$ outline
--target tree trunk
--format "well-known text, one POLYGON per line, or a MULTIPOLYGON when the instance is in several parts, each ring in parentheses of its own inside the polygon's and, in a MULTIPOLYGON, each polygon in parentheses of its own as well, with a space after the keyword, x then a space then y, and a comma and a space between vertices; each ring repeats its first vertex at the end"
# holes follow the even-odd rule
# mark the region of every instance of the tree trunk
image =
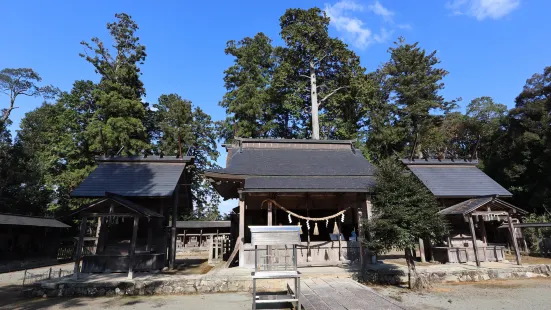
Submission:
POLYGON ((309 62, 310 71, 310 78, 311 98, 311 102, 312 124, 312 139, 319 140, 320 137, 319 132, 319 127, 318 102, 317 85, 315 69, 313 60, 309 62))
POLYGON ((406 248, 405 251, 406 260, 408 267, 408 285, 410 289, 417 290, 423 290, 431 287, 430 281, 428 277, 423 274, 417 273, 415 262, 413 254, 413 248, 406 248))

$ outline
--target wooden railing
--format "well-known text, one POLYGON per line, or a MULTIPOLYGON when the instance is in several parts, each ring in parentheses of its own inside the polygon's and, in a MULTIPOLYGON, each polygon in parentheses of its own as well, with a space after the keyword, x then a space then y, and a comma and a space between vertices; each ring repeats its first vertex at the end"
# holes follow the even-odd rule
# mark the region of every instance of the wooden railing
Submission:
POLYGON ((231 248, 231 241, 228 235, 223 236, 217 236, 219 237, 214 236, 209 239, 209 253, 208 264, 217 264, 226 259, 230 252, 231 248))

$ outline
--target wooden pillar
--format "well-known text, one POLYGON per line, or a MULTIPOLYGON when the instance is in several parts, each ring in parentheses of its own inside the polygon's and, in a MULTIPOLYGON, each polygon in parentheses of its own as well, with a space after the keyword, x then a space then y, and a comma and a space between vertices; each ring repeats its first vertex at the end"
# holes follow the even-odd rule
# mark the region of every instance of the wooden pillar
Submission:
POLYGON ((239 237, 240 241, 239 254, 239 265, 240 267, 244 267, 244 247, 245 225, 245 201, 240 199, 239 204, 239 237))
POLYGON ((95 253, 93 254, 97 254, 99 253, 98 249, 99 249, 100 242, 100 238, 102 226, 102 218, 100 217, 98 217, 97 222, 96 235, 96 239, 94 243, 95 249, 95 253))
POLYGON ((169 265, 170 270, 175 268, 176 248, 176 233, 177 229, 176 228, 178 212, 179 194, 179 185, 177 185, 174 191, 174 202, 172 210, 172 214, 171 237, 171 246, 170 244, 171 251, 169 265))
POLYGON ((515 251, 516 257, 517 265, 521 265, 521 260, 520 253, 517 242, 514 232, 514 227, 513 225, 511 216, 509 212, 508 211, 507 216, 509 229, 511 237, 515 251))
POLYGON ((183 246, 185 249, 186 243, 186 230, 184 230, 183 233, 183 246))
POLYGON ((483 216, 478 216, 478 222, 479 224, 482 237, 482 239, 485 245, 487 246, 487 234, 485 226, 485 224, 483 216))
POLYGON ((86 229, 87 216, 83 216, 81 222, 80 230, 79 235, 75 256, 75 262, 73 276, 76 280, 77 279, 79 278, 80 268, 80 262, 82 254, 82 251, 84 236, 86 229))
POLYGON ((135 252, 137 235, 139 219, 136 215, 136 217, 134 217, 133 228, 132 238, 131 240, 129 256, 129 262, 128 279, 133 279, 133 269, 135 262, 135 252))
MULTIPOLYGON (((342 231, 340 217, 339 217, 335 218, 335 220, 336 222, 337 220, 339 233, 338 238, 338 244, 339 248, 338 257, 339 261, 343 261, 344 259, 343 255, 342 254, 342 244, 341 239, 342 231)), ((341 208, 340 206, 341 202, 339 202, 338 205, 338 212, 340 212, 341 208)))
POLYGON ((471 234, 472 236, 473 247, 476 263, 477 267, 480 267, 480 261, 478 255, 478 249, 476 241, 476 234, 474 226, 473 218, 474 217, 469 214, 468 216, 471 234))
POLYGON ((426 262, 425 253, 424 242, 422 238, 419 238, 419 249, 421 262, 425 263, 426 262))
MULTIPOLYGON (((267 226, 273 226, 273 206, 272 202, 268 202, 267 217, 267 226)), ((271 265, 272 257, 272 248, 271 246, 267 246, 267 261, 268 265, 271 265)))
POLYGON ((199 246, 200 248, 202 243, 202 238, 203 234, 202 229, 200 231, 199 246))
POLYGON ((357 225, 357 239, 359 244, 359 248, 360 264, 363 269, 364 263, 364 251, 362 241, 363 243, 362 231, 363 233, 361 221, 362 217, 362 213, 361 208, 356 208, 355 213, 357 225))

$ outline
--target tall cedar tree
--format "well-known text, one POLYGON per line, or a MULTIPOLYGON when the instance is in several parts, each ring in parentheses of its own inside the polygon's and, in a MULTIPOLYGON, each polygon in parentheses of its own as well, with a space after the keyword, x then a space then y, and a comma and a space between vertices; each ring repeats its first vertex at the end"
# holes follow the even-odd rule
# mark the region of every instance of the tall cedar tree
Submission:
POLYGON ((376 161, 386 158, 396 153, 402 156, 409 156, 425 149, 423 145, 429 142, 423 139, 422 133, 427 132, 436 125, 439 117, 435 116, 435 112, 449 113, 456 106, 455 101, 446 101, 439 93, 444 87, 442 80, 448 73, 445 69, 435 67, 441 62, 435 55, 436 51, 427 54, 425 50, 419 47, 417 43, 412 44, 406 43, 404 38, 400 37, 395 47, 389 49, 390 59, 381 70, 386 76, 381 78, 387 86, 390 93, 388 104, 392 106, 384 108, 384 113, 389 113, 385 116, 378 111, 371 109, 368 118, 373 118, 377 121, 371 123, 371 131, 367 139, 370 157, 376 161), (384 128, 386 126, 392 126, 392 129, 384 128))
POLYGON ((387 252, 396 249, 405 251, 409 272, 410 288, 424 288, 428 283, 421 276, 417 274, 413 252, 420 238, 434 242, 439 242, 446 232, 446 222, 437 212, 439 211, 437 203, 434 197, 422 183, 412 174, 404 171, 402 164, 393 157, 380 162, 376 175, 375 195, 373 201, 373 218, 366 223, 368 237, 365 242, 366 247, 378 254, 387 252))
POLYGON ((226 70, 224 79, 227 91, 221 103, 227 113, 227 120, 218 124, 221 135, 226 141, 235 136, 250 137, 304 138, 355 139, 361 124, 364 107, 359 98, 364 86, 363 79, 365 69, 360 66, 358 57, 340 40, 329 37, 328 31, 329 19, 318 7, 307 10, 290 9, 280 18, 281 34, 285 46, 272 47, 270 39, 260 32, 253 38, 246 38, 238 42, 229 41, 225 53, 234 56, 234 65, 226 70))
POLYGON ((286 45, 280 52, 282 61, 289 70, 276 72, 284 75, 280 80, 287 81, 287 88, 294 88, 302 102, 301 110, 311 112, 304 115, 306 123, 309 118, 311 131, 307 131, 307 135, 313 139, 328 138, 336 138, 348 127, 341 122, 343 116, 354 116, 355 109, 350 107, 356 103, 351 97, 351 89, 354 79, 361 77, 364 73, 365 69, 360 66, 359 57, 353 52, 341 40, 329 37, 328 28, 330 20, 326 13, 318 8, 312 8, 307 10, 299 9, 288 9, 280 19, 281 36, 286 45), (322 113, 322 117, 320 121, 320 113, 322 113))
POLYGON ((167 155, 175 155, 180 153, 180 148, 183 155, 195 156, 193 178, 191 182, 194 207, 193 213, 182 215, 184 219, 215 220, 219 219, 218 206, 220 202, 220 197, 217 193, 204 178, 204 171, 208 169, 219 168, 216 162, 219 156, 217 149, 215 125, 210 116, 202 111, 199 107, 193 107, 191 102, 175 94, 161 95, 155 106, 155 122, 157 126, 155 133, 157 143, 154 147, 160 152, 167 155))
POLYGON ((101 74, 101 79, 94 92, 94 96, 96 107, 93 117, 86 130, 87 140, 91 142, 90 147, 92 151, 103 150, 100 131, 102 131, 106 153, 113 154, 122 149, 121 154, 135 155, 149 149, 147 130, 144 124, 146 113, 147 104, 143 103, 141 99, 145 94, 145 89, 140 77, 141 73, 139 67, 145 60, 146 56, 145 47, 139 43, 139 39, 135 34, 139 26, 125 13, 115 15, 117 21, 107 25, 116 55, 112 56, 110 51, 98 37, 92 38, 90 43, 84 41, 80 43, 86 48, 86 52, 80 55, 94 66, 96 73, 101 74))
POLYGON ((269 137, 275 121, 274 112, 270 107, 271 100, 269 90, 275 62, 271 40, 262 33, 258 33, 253 38, 247 37, 237 42, 232 40, 227 42, 225 53, 234 57, 234 64, 224 71, 224 77, 225 87, 227 91, 220 103, 226 110, 228 119, 219 124, 224 139, 229 142, 234 136, 241 137, 269 137))

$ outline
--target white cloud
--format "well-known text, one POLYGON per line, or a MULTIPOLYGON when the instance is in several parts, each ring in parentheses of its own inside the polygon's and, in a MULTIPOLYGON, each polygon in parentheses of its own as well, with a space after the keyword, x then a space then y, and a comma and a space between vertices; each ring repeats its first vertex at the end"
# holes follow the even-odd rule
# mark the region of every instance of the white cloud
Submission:
POLYGON ((448 9, 450 9, 454 15, 469 15, 474 17, 479 20, 483 20, 487 18, 498 19, 503 17, 509 14, 517 8, 520 4, 520 0, 453 0, 447 4, 448 9))
POLYGON ((357 17, 351 15, 353 14, 351 13, 368 11, 380 16, 387 22, 392 22, 392 17, 394 13, 384 7, 377 1, 366 8, 362 5, 350 0, 343 0, 331 5, 325 5, 325 11, 331 20, 331 24, 335 26, 336 30, 344 34, 346 40, 356 47, 363 49, 374 43, 381 43, 386 42, 389 38, 392 32, 382 28, 380 33, 373 33, 371 29, 367 27, 363 21, 357 17))
POLYGON ((394 13, 383 6, 381 4, 378 0, 376 2, 368 6, 368 9, 373 12, 373 13, 382 17, 387 21, 392 21, 392 16, 393 18, 394 13))

